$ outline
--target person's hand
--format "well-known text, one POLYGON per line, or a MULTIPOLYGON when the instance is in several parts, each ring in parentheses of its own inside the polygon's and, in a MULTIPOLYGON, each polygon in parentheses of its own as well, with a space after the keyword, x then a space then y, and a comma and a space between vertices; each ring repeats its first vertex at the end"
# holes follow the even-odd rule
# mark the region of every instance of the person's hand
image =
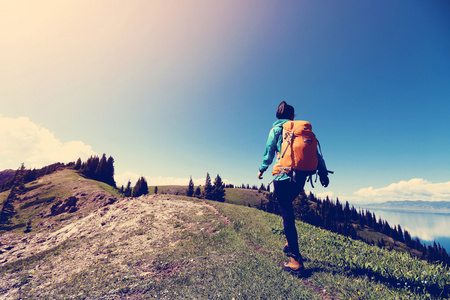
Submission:
POLYGON ((258 173, 258 179, 263 179, 263 174, 260 170, 258 173))
POLYGON ((319 173, 319 178, 321 183, 323 187, 327 187, 329 184, 329 179, 327 175, 328 174, 323 174, 319 173))

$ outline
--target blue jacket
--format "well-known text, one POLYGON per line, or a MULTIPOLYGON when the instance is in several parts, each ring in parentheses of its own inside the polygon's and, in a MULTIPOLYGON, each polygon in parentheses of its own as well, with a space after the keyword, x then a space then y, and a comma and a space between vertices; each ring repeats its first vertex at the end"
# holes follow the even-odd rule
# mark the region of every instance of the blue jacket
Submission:
MULTIPOLYGON (((276 121, 273 125, 273 127, 270 132, 268 138, 263 156, 263 160, 260 166, 259 171, 264 173, 272 163, 275 155, 281 151, 281 146, 283 138, 282 139, 283 124, 291 120, 285 119, 281 119, 276 121)), ((275 179, 276 181, 288 179, 290 178, 286 173, 281 176, 276 176, 275 179)))

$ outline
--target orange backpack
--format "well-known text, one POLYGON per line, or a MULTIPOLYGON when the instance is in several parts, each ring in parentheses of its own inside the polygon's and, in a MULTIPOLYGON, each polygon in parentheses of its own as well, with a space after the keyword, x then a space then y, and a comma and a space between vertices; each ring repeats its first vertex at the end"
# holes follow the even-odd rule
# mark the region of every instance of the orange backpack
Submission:
POLYGON ((312 131, 312 127, 310 123, 306 121, 289 121, 283 124, 283 141, 281 147, 281 152, 278 154, 279 158, 278 162, 273 167, 272 175, 278 175, 284 173, 282 172, 288 173, 293 170, 310 171, 313 175, 316 171, 318 163, 317 144, 318 143, 315 135, 312 131))

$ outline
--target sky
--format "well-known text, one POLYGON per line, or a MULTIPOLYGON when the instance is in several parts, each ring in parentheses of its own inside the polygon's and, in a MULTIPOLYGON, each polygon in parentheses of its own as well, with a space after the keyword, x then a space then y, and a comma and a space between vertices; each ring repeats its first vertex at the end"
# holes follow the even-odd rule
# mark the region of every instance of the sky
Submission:
POLYGON ((275 114, 279 103, 285 101, 295 107, 297 119, 309 121, 320 143, 328 168, 333 171, 328 188, 305 186, 306 191, 352 203, 363 203, 402 200, 450 201, 450 120, 450 2, 446 0, 426 1, 351 0, 333 1, 218 0, 54 1, 0 1, 0 169, 17 169, 22 162, 29 168, 105 154, 114 158, 116 182, 119 186, 144 175, 150 185, 187 184, 191 176, 196 184, 204 184, 206 172, 214 179, 218 174, 226 183, 258 185, 271 182, 270 168, 261 181, 257 176, 269 131, 276 120, 275 114))

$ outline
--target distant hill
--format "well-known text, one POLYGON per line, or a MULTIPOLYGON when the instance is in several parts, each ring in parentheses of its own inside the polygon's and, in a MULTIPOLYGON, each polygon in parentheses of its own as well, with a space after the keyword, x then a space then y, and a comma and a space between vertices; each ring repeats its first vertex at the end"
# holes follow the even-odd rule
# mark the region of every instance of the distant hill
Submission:
POLYGON ((7 170, 0 171, 0 186, 5 183, 12 179, 13 178, 16 171, 15 171, 11 169, 5 169, 7 170))
MULTIPOLYGON (((268 201, 266 196, 268 192, 255 190, 256 189, 230 188, 225 188, 225 202, 228 203, 247 206, 252 207, 258 207, 261 205, 261 201, 268 201)), ((163 185, 158 187, 158 194, 166 194, 186 196, 187 186, 173 185, 163 185)), ((154 195, 155 186, 149 186, 149 193, 154 195)))
POLYGON ((408 201, 389 201, 381 203, 371 204, 364 205, 364 207, 375 209, 399 210, 405 211, 423 212, 446 213, 450 213, 450 201, 422 201, 420 200, 416 201, 412 201, 406 200, 408 201))

